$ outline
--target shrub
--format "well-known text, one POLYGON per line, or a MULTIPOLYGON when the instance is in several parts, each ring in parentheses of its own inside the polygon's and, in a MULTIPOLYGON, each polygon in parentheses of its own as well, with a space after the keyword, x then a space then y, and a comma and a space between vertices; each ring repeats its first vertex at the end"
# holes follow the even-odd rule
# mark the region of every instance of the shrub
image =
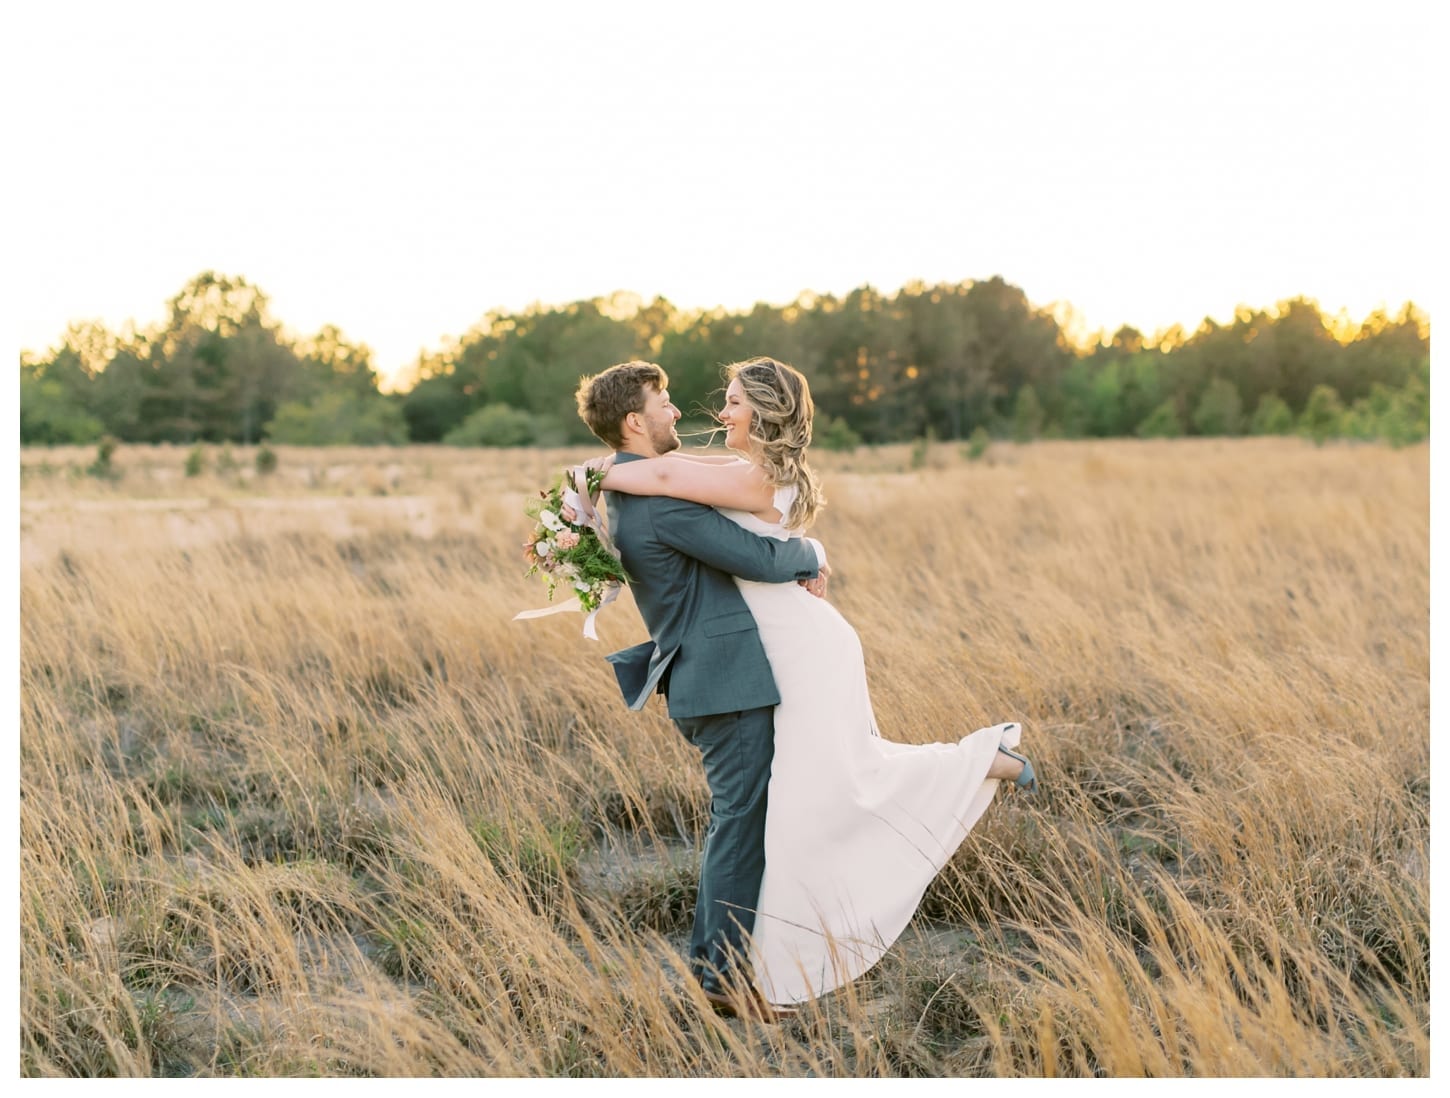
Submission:
POLYGON ((1356 433, 1362 436, 1382 439, 1397 447, 1420 441, 1429 434, 1429 423, 1427 395, 1421 376, 1413 375, 1402 390, 1393 390, 1379 383, 1373 383, 1369 397, 1356 401, 1353 411, 1359 421, 1355 423, 1356 433))
POLYGON ((113 457, 119 441, 110 435, 102 436, 98 444, 96 458, 86 471, 89 475, 104 479, 115 479, 119 477, 119 471, 114 468, 113 457))
POLYGON ((1029 384, 1020 389, 1014 403, 1012 427, 1013 438, 1016 442, 1025 443, 1037 437, 1042 431, 1044 416, 1044 411, 1033 387, 1029 384))
POLYGON ((189 451, 184 467, 185 475, 189 478, 197 476, 205 470, 206 464, 205 454, 203 446, 198 444, 189 451))
POLYGON ((928 427, 924 435, 920 437, 914 442, 911 453, 911 468, 919 469, 924 466, 929 455, 931 445, 937 440, 933 428, 928 427))
POLYGON ((1430 385, 1429 362, 1427 357, 1420 364, 1399 393, 1399 403, 1408 432, 1406 441, 1418 441, 1430 435, 1430 385))
POLYGON ((1199 434, 1212 436, 1223 435, 1238 435, 1242 428, 1242 402, 1236 387, 1230 382, 1221 378, 1214 378, 1204 392, 1193 415, 1193 425, 1199 434))
POLYGON ((1171 438, 1180 437, 1183 433, 1183 426, 1174 401, 1169 399, 1163 402, 1138 425, 1136 433, 1141 438, 1171 438))
POLYGON ((1337 436, 1343 431, 1345 412, 1338 392, 1328 385, 1321 384, 1314 387, 1299 421, 1299 432, 1314 440, 1317 445, 1321 445, 1329 438, 1337 436))
POLYGON ((548 417, 538 417, 522 409, 499 403, 492 403, 476 410, 442 438, 443 443, 454 446, 511 447, 538 445, 559 445, 563 440, 565 433, 561 424, 548 417))
POLYGON ((26 370, 20 378, 20 440, 22 444, 56 445, 86 443, 97 440, 105 434, 105 428, 99 419, 73 404, 60 383, 55 380, 35 377, 26 370))
POLYGON ((268 439, 277 443, 295 445, 400 445, 408 442, 408 429, 401 405, 381 395, 357 396, 341 392, 329 392, 307 404, 292 402, 280 406, 267 428, 268 439))
POLYGON ((971 461, 979 460, 987 450, 991 443, 991 437, 984 426, 979 425, 971 434, 964 455, 971 461))
POLYGON ((1378 435, 1396 448, 1421 441, 1429 435, 1428 422, 1420 422, 1417 418, 1412 402, 1401 395, 1397 395, 1392 404, 1380 418, 1377 424, 1378 435))
POLYGON ((1284 435, 1292 433, 1294 424, 1293 416, 1286 402, 1276 394, 1265 394, 1260 399, 1251 420, 1249 427, 1250 433, 1256 435, 1284 435))
POLYGON ((266 475, 272 473, 277 468, 278 460, 276 453, 268 446, 264 444, 259 448, 255 458, 255 467, 259 475, 266 475))
POLYGON ((814 443, 829 451, 836 452, 852 452, 862 444, 861 436, 853 430, 844 418, 832 418, 821 413, 817 418, 813 439, 814 443))

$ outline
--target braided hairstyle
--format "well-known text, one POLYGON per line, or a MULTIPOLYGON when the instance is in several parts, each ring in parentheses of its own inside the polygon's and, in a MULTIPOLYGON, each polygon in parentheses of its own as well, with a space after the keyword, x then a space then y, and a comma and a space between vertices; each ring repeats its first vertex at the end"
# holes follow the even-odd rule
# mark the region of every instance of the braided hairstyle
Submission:
POLYGON ((739 380, 744 400, 751 410, 749 436, 769 482, 776 487, 795 486, 796 497, 783 521, 787 529, 807 529, 826 502, 815 474, 808 466, 806 451, 811 441, 814 406, 806 379, 798 370, 768 357, 759 357, 725 367, 726 381, 739 380))

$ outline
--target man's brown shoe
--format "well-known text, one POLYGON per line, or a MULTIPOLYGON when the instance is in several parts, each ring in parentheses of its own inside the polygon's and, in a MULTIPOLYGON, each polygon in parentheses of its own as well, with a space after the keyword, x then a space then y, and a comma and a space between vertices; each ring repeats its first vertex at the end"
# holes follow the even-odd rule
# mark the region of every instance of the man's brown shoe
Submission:
POLYGON ((741 1018, 773 1024, 791 1020, 799 1016, 799 1009, 787 1006, 775 1006, 766 1002, 754 991, 733 994, 722 990, 702 989, 702 994, 717 1012, 727 1017, 741 1018))

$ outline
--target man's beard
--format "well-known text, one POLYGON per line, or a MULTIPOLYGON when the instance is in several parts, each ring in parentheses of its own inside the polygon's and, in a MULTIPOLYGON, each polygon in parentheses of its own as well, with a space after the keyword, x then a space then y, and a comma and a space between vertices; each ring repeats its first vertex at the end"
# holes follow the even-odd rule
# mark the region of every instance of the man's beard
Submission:
POLYGON ((665 424, 660 426, 651 425, 650 438, 651 445, 657 455, 664 455, 680 447, 681 443, 672 424, 665 424))

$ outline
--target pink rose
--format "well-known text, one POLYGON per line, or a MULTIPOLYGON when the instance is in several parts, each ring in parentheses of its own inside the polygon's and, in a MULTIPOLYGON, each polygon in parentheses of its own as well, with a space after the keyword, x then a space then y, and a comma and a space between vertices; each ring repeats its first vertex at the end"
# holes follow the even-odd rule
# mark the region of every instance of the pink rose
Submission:
POLYGON ((557 535, 555 539, 556 545, 562 549, 571 549, 577 546, 580 542, 580 538, 579 534, 571 530, 564 530, 557 535))

